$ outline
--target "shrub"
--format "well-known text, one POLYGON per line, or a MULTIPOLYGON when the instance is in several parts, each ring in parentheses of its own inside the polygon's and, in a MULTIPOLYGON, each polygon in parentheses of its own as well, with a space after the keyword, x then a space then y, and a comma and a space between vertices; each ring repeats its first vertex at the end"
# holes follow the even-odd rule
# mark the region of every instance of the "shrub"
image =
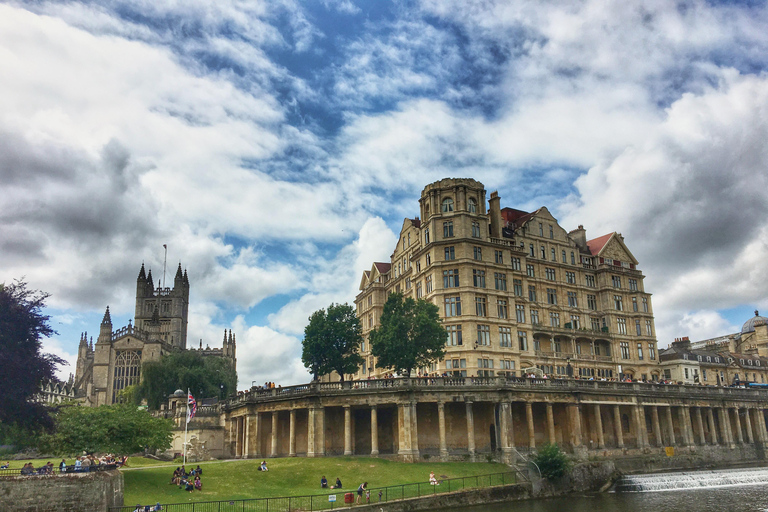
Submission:
POLYGON ((571 468, 571 463, 566 454, 561 450, 557 444, 545 444, 539 449, 534 461, 540 470, 542 477, 550 481, 554 481, 560 478, 569 472, 571 468))

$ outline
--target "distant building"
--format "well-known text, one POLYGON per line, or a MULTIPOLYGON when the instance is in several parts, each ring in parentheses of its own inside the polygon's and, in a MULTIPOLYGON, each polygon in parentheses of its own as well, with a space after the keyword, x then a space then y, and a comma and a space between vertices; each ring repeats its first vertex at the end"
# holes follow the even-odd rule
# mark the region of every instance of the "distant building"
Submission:
MULTIPOLYGON (((189 282, 186 270, 182 272, 180 263, 175 276, 173 288, 155 287, 150 269, 147 274, 142 263, 136 287, 135 325, 129 321, 128 325, 114 331, 108 305, 105 312, 96 344, 83 332, 80 340, 74 385, 78 395, 87 404, 96 406, 118 402, 118 393, 128 386, 140 384, 142 363, 156 361, 172 351, 187 350, 187 333, 189 298, 189 282)), ((228 358, 236 371, 236 343, 234 334, 225 330, 222 348, 202 348, 202 339, 198 349, 204 356, 228 358)))
POLYGON ((37 402, 49 404, 55 404, 70 400, 74 400, 76 396, 72 374, 70 374, 70 378, 68 382, 48 380, 44 381, 40 384, 40 390, 36 398, 37 402))
POLYGON ((659 379, 659 371, 651 295, 644 288, 644 276, 620 233, 613 232, 588 241, 583 225, 567 232, 544 206, 531 212, 501 207, 499 195, 493 191, 487 204, 484 184, 472 179, 444 179, 424 187, 419 202, 420 217, 404 219, 398 242, 388 262, 376 262, 363 273, 355 302, 365 338, 360 351, 366 362, 353 378, 379 377, 384 373, 371 354, 368 335, 379 323, 387 295, 397 291, 414 298, 430 300, 440 308, 443 325, 448 331, 446 358, 419 372, 463 376, 522 375, 526 369, 537 369, 551 375, 614 379, 624 375, 637 379, 659 379))
POLYGON ((768 320, 755 311, 755 315, 744 323, 740 331, 710 339, 692 342, 686 337, 676 339, 671 345, 660 353, 660 365, 664 379, 690 384, 719 385, 730 385, 735 383, 752 382, 764 384, 768 382, 768 320))

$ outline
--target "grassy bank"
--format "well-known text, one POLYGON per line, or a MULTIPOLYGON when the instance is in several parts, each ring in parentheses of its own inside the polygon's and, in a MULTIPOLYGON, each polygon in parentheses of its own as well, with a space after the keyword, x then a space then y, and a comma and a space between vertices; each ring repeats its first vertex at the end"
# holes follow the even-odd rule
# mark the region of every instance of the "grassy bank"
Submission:
MULTIPOLYGON (((458 462, 444 463, 433 462, 413 463, 402 463, 375 458, 336 457, 332 458, 281 458, 268 460, 269 472, 258 472, 259 460, 250 460, 201 463, 203 490, 188 493, 169 483, 172 473, 176 466, 140 468, 124 470, 125 486, 125 504, 129 506, 138 503, 146 504, 158 502, 165 503, 196 501, 206 501, 320 494, 328 491, 320 488, 320 479, 324 474, 332 486, 338 476, 343 482, 342 492, 352 492, 366 480, 371 488, 417 482, 427 482, 431 470, 441 479, 478 475, 507 471, 508 467, 502 464, 458 462)), ((133 467, 137 467, 141 464, 137 459, 133 467)))

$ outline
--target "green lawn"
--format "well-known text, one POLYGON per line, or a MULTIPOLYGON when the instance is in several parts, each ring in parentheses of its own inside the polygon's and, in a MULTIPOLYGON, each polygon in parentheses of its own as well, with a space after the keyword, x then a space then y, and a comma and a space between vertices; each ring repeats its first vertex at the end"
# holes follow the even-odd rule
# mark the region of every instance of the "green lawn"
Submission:
MULTIPOLYGON (((480 463, 459 462, 443 463, 436 462, 402 463, 375 458, 342 457, 324 458, 281 458, 268 460, 269 472, 258 472, 257 468, 260 461, 252 460, 201 463, 203 491, 186 492, 169 483, 175 466, 123 470, 125 481, 125 504, 130 507, 138 503, 175 503, 193 501, 211 501, 286 496, 299 496, 331 493, 336 491, 320 489, 320 479, 324 474, 332 486, 338 476, 344 485, 340 494, 354 491, 362 482, 367 481, 370 489, 402 484, 428 481, 430 471, 434 471, 439 479, 499 473, 510 470, 506 465, 486 462, 480 463)), ((129 459, 129 467, 138 467, 144 459, 129 459)), ((438 490, 447 490, 446 485, 438 490)))

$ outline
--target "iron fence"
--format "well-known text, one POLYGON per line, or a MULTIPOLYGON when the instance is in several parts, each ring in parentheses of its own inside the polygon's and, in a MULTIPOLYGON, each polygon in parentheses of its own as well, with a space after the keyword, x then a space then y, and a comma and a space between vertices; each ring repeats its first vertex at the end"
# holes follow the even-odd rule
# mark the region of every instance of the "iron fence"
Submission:
MULTIPOLYGON (((297 512, 331 510, 337 508, 347 507, 355 504, 345 503, 345 496, 350 496, 357 502, 358 496, 356 491, 340 491, 342 492, 313 495, 199 502, 161 504, 162 510, 168 512, 297 512)), ((471 489, 476 489, 518 483, 518 471, 506 472, 441 480, 435 485, 425 482, 370 488, 362 496, 360 504, 372 504, 447 493, 471 489)), ((109 512, 135 512, 136 506, 112 507, 109 512)), ((148 510, 153 510, 154 505, 150 505, 148 510)))
POLYGON ((22 476, 35 477, 92 472, 101 471, 114 470, 118 468, 118 464, 102 464, 97 466, 79 467, 72 465, 68 466, 63 470, 57 466, 48 467, 44 466, 32 469, 31 472, 23 472, 22 468, 6 469, 0 469, 0 477, 22 476))

